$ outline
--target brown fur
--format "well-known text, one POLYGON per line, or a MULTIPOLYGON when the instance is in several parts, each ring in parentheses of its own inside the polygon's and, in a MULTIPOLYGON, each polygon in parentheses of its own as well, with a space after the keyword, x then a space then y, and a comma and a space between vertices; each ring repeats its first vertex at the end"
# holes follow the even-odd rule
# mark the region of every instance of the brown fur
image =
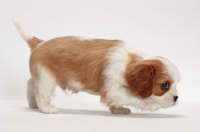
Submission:
POLYGON ((136 62, 135 63, 135 58, 133 61, 132 59, 128 65, 127 64, 127 69, 125 77, 129 86, 130 90, 133 94, 138 96, 142 98, 146 98, 152 95, 153 94, 157 96, 161 96, 167 92, 170 88, 166 90, 163 90, 161 87, 162 84, 168 82, 169 82, 169 84, 173 83, 168 74, 163 72, 163 71, 167 71, 164 66, 162 62, 158 60, 143 60, 136 62))
MULTIPOLYGON (((106 54, 111 47, 115 46, 120 42, 117 40, 105 40, 101 39, 87 40, 80 40, 75 37, 59 37, 61 38, 56 38, 48 41, 43 44, 33 51, 30 58, 30 67, 32 76, 37 78, 37 69, 34 65, 40 64, 44 67, 54 76, 58 84, 64 91, 67 87, 70 91, 73 88, 68 87, 68 83, 69 79, 73 79, 83 85, 83 89, 97 94, 101 94, 104 98, 105 95, 103 87, 103 83, 104 79, 102 75, 102 72, 106 64, 106 54)), ((76 92, 78 91, 73 91, 76 92)))
MULTIPOLYGON (((130 114, 130 110, 119 106, 126 105, 131 105, 146 110, 155 110, 161 107, 162 105, 157 104, 156 100, 144 100, 141 98, 146 98, 152 95, 161 96, 165 94, 170 88, 166 90, 162 90, 162 83, 169 83, 170 87, 174 81, 171 78, 167 73, 168 69, 164 69, 166 65, 159 61, 158 57, 153 58, 150 60, 144 60, 145 54, 139 52, 138 48, 131 45, 129 50, 127 45, 123 41, 116 40, 94 39, 90 40, 69 36, 56 38, 46 41, 44 41, 36 37, 33 37, 26 33, 20 25, 15 20, 14 22, 21 36, 29 45, 31 49, 30 64, 30 70, 32 77, 28 80, 27 96, 30 107, 39 108, 42 112, 52 114, 58 113, 58 111, 50 102, 50 98, 56 85, 58 85, 64 90, 68 89, 75 93, 82 91, 100 95, 102 102, 110 107, 111 112, 115 114, 130 114), (111 48, 116 50, 112 53, 111 48), (130 97, 131 92, 133 98, 130 97), (137 103, 133 103, 135 99, 137 103), (141 104, 138 104, 139 100, 141 104)), ((179 97, 173 95, 172 91, 165 96, 169 99, 174 98, 174 102, 179 97)), ((163 98, 165 101, 167 98, 163 98)), ((175 95, 176 91, 174 91, 175 95)))
MULTIPOLYGON (((59 86, 64 90, 68 89, 73 91, 75 93, 79 92, 72 88, 68 87, 68 83, 69 79, 74 79, 72 80, 79 82, 83 86, 83 90, 92 92, 96 94, 100 94, 101 98, 101 102, 106 103, 106 91, 104 85, 104 79, 102 75, 103 70, 106 65, 106 54, 111 47, 118 45, 119 40, 106 40, 102 39, 84 40, 80 40, 75 37, 61 37, 52 39, 37 47, 37 43, 41 42, 43 41, 35 37, 30 41, 30 47, 37 49, 32 51, 30 59, 30 65, 31 73, 34 78, 37 78, 37 69, 36 65, 40 64, 46 68, 55 78, 59 86)), ((125 77, 128 84, 131 92, 135 95, 142 98, 147 98, 153 94, 157 96, 161 96, 169 90, 162 90, 161 85, 162 83, 169 82, 169 84, 173 83, 168 74, 162 72, 166 71, 164 66, 161 61, 157 60, 143 60, 135 54, 129 54, 130 61, 126 69, 125 77)))
POLYGON ((34 49, 38 44, 39 43, 43 42, 44 41, 36 37, 34 37, 28 41, 28 43, 31 49, 34 49))

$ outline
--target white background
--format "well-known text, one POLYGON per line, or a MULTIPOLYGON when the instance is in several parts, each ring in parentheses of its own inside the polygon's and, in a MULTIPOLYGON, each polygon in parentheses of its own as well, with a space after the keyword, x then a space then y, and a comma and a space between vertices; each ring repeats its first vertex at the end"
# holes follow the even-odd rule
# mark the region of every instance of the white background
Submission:
MULTIPOLYGON (((27 45, 20 37, 12 22, 12 18, 13 16, 20 21, 27 31, 40 38, 47 40, 51 38, 59 36, 72 35, 82 36, 90 38, 97 38, 120 39, 137 44, 147 53, 151 55, 158 55, 169 59, 178 67, 181 73, 182 79, 178 87, 180 100, 200 101, 200 84, 200 4, 200 0, 78 0, 0 0, 0 84, 0 100, 22 100, 26 99, 26 82, 30 77, 28 63, 30 51, 27 45)), ((68 100, 99 100, 99 97, 86 94, 73 95, 69 98, 62 93, 61 89, 57 88, 55 100, 59 100, 63 99, 68 100)))

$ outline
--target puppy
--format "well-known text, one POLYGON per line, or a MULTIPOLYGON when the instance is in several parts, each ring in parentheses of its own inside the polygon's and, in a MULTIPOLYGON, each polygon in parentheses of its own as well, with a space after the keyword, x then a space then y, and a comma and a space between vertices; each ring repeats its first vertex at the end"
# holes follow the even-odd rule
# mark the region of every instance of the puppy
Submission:
POLYGON ((51 105, 50 100, 56 86, 60 86, 63 91, 70 90, 75 93, 80 91, 100 96, 100 101, 110 108, 111 113, 116 114, 130 114, 130 109, 122 107, 125 105, 132 106, 144 110, 154 111, 160 108, 165 108, 173 106, 177 102, 178 96, 176 88, 177 84, 180 80, 180 75, 178 69, 168 60, 160 56, 150 57, 147 55, 135 45, 119 40, 93 39, 84 39, 72 36, 60 37, 45 41, 42 40, 25 32, 18 22, 14 21, 19 33, 28 44, 31 50, 30 61, 29 60, 31 77, 28 81, 27 92, 28 103, 31 108, 39 108, 43 113, 50 114, 55 114, 59 113, 58 109, 51 105))

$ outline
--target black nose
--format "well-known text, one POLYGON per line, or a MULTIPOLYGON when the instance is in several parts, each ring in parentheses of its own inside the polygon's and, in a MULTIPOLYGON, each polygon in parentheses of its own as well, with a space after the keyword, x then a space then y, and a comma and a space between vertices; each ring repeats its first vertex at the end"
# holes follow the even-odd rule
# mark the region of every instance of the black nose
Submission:
POLYGON ((174 101, 176 102, 178 98, 178 96, 174 96, 174 101))

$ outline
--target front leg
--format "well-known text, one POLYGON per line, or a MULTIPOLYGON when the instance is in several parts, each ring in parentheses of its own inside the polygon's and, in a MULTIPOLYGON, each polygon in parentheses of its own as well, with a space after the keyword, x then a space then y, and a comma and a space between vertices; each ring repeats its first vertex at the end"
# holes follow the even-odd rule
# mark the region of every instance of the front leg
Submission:
POLYGON ((130 114, 131 112, 131 110, 129 108, 119 107, 118 108, 114 106, 111 106, 109 107, 112 114, 122 114, 120 115, 125 114, 130 114))

